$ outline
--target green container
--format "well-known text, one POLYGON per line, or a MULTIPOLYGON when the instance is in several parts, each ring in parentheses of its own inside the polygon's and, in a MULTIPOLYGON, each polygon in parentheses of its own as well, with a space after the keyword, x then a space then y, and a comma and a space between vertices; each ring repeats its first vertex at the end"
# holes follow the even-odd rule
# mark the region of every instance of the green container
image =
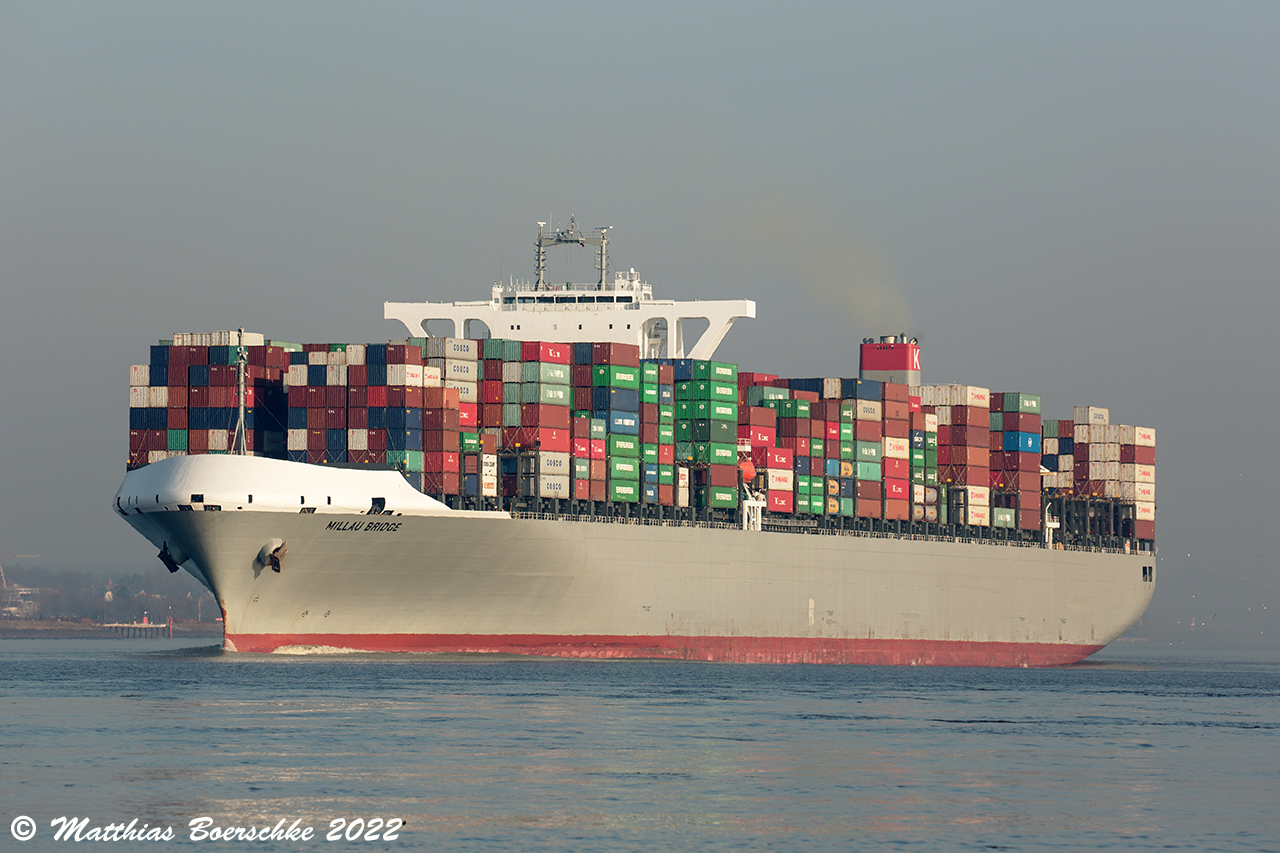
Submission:
POLYGON ((1022 393, 1007 393, 1003 394, 1003 411, 1035 414, 1041 414, 1041 398, 1037 395, 1022 393))
POLYGON ((798 495, 808 495, 811 487, 811 479, 809 475, 794 475, 795 491, 798 495))
POLYGON ((926 448, 924 452, 924 467, 929 468, 937 468, 937 463, 938 451, 935 449, 930 449, 926 448))
POLYGON ((810 418, 810 405, 808 401, 804 400, 788 400, 768 401, 773 404, 771 407, 776 408, 778 417, 791 418, 810 418))
POLYGON ((658 485, 674 485, 675 480, 674 469, 674 465, 658 465, 658 485))
POLYGON ((656 387, 660 381, 659 376, 659 368, 657 364, 651 363, 641 363, 641 375, 643 384, 651 384, 656 387))
POLYGON ((504 346, 507 342, 503 339, 493 338, 488 338, 483 341, 482 348, 482 358, 500 360, 503 358, 504 350, 504 346))
POLYGON ((736 425, 738 418, 738 404, 735 402, 713 400, 708 402, 709 416, 711 419, 730 422, 736 425))
POLYGON ((825 449, 824 447, 825 443, 823 439, 814 438, 810 438, 810 451, 809 453, 810 457, 816 457, 820 458, 824 456, 825 449))
POLYGON ((641 493, 641 487, 638 481, 610 479, 608 483, 608 497, 609 501, 634 503, 639 501, 641 493))
POLYGON ((704 419, 689 421, 684 421, 677 424, 676 440, 731 443, 736 443, 736 425, 727 421, 704 419), (682 435, 679 429, 681 424, 687 425, 687 435, 682 435))
POLYGON ((993 432, 1003 432, 1003 412, 991 412, 989 416, 989 429, 993 432))
POLYGON ((840 440, 839 458, 842 460, 856 460, 856 443, 851 441, 840 440))
POLYGON ((840 508, 839 515, 846 517, 852 517, 854 514, 854 499, 850 497, 842 497, 840 500, 840 508))
POLYGON ((505 340, 503 343, 502 355, 501 357, 504 362, 521 362, 523 359, 523 347, 521 341, 511 340, 505 340))
MULTIPOLYGON (((692 420, 679 420, 674 424, 675 436, 676 441, 686 442, 694 440, 694 429, 692 420)), ((703 437, 703 440, 709 440, 709 435, 703 437)))
POLYGON ((570 384, 570 366, 561 364, 538 362, 523 362, 521 370, 521 380, 526 383, 530 382, 548 384, 566 385, 570 384))
POLYGON ((862 441, 855 442, 855 459, 860 462, 872 462, 880 464, 882 446, 880 442, 862 441))
POLYGON ((692 462, 696 453, 696 449, 691 441, 677 441, 675 445, 674 455, 677 460, 684 462, 692 462))
POLYGON ((651 464, 656 464, 658 461, 658 449, 659 445, 655 444, 643 443, 641 446, 641 459, 644 463, 651 464))
POLYGON ((659 404, 659 424, 673 424, 675 421, 675 406, 668 404, 659 404))
POLYGON ((696 441, 692 443, 693 455, 693 461, 697 463, 718 464, 737 464, 737 453, 736 444, 713 442, 700 442, 696 441))
POLYGON ((738 373, 736 364, 712 361, 694 360, 692 366, 692 375, 695 380, 702 379, 731 383, 736 385, 738 373))
POLYGON ((691 490, 694 505, 698 507, 729 508, 736 507, 738 503, 736 487, 696 487, 691 490))
POLYGON ((647 404, 658 404, 660 399, 659 393, 659 389, 657 385, 643 384, 640 390, 640 402, 647 404))
POLYGON ((1016 527, 1015 520, 1016 513, 1013 509, 994 507, 990 511, 990 519, 992 527, 1011 528, 1016 527))
POLYGON ((751 386, 746 389, 747 405, 754 407, 763 407, 767 401, 788 399, 790 395, 789 389, 764 386, 751 386))
POLYGON ((722 382, 713 381, 709 383, 710 390, 709 399, 721 402, 730 402, 736 405, 738 400, 738 390, 736 385, 722 382))
POLYGON ((590 460, 586 458, 574 457, 573 460, 574 479, 585 480, 590 478, 590 460))
POLYGON ((388 450, 386 454, 387 465, 399 470, 411 472, 421 472, 423 468, 423 453, 420 451, 388 450))
POLYGON ((529 383, 521 383, 521 402, 527 404, 537 404, 572 407, 573 390, 570 386, 557 384, 529 383))
POLYGON ((926 469, 922 467, 914 467, 910 469, 910 477, 909 479, 912 484, 926 485, 926 469))
POLYGON ((877 461, 873 462, 863 461, 857 461, 857 479, 867 481, 881 481, 883 477, 881 462, 877 461))
POLYGON ((618 456, 608 458, 608 472, 610 480, 623 480, 640 481, 642 471, 642 464, 638 458, 618 456))
POLYGON ((503 384, 502 393, 504 404, 521 404, 522 391, 523 385, 520 383, 509 382, 503 384))
POLYGON ((517 427, 522 425, 522 406, 518 403, 504 403, 502 412, 503 424, 504 427, 517 427))
POLYGON ((640 372, 639 368, 611 365, 597 365, 592 368, 593 387, 614 387, 632 389, 640 389, 640 372))
POLYGON ((672 445, 676 442, 675 425, 671 424, 660 424, 658 426, 658 445, 672 445))
POLYGON ((608 423, 606 419, 600 418, 592 418, 590 422, 589 435, 590 439, 603 439, 607 437, 608 433, 607 427, 608 423))
POLYGON ((922 468, 926 466, 926 451, 923 449, 910 449, 909 466, 922 468))
POLYGON ((1057 420, 1042 420, 1042 438, 1057 438, 1059 428, 1057 420))
POLYGON ((169 429, 167 432, 167 451, 184 451, 188 449, 188 432, 184 429, 169 429))
POLYGON ((839 418, 842 424, 847 423, 852 424, 856 419, 856 413, 857 403, 850 401, 842 401, 839 412, 839 418))
POLYGON ((924 485, 937 486, 939 483, 938 476, 938 472, 936 468, 931 468, 927 467, 925 470, 924 485))
POLYGON ((839 438, 841 442, 852 442, 856 441, 854 423, 841 421, 839 424, 839 438))
POLYGON ((819 515, 825 514, 825 497, 819 490, 812 490, 809 499, 809 513, 819 515))
POLYGON ((640 439, 636 436, 615 433, 609 435, 606 444, 607 456, 612 457, 616 456, 623 457, 638 458, 640 454, 640 439))
POLYGON ((478 453, 480 450, 480 441, 479 434, 474 432, 461 432, 459 436, 460 446, 460 452, 465 453, 478 453))
MULTIPOLYGON (((347 349, 347 344, 329 344, 329 352, 345 352, 347 349)), ((410 339, 410 342, 418 346, 425 346, 426 342, 426 338, 419 338, 417 339, 410 339)))
POLYGON ((925 446, 926 450, 931 450, 936 451, 938 446, 937 432, 925 432, 925 446))

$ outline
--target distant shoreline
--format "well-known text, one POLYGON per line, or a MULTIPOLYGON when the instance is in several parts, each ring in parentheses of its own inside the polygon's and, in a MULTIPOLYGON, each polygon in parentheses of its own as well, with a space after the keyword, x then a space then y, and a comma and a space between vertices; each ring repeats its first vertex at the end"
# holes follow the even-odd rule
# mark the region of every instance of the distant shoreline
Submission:
MULTIPOLYGON (((0 620, 0 640, 13 639, 126 639, 118 631, 93 622, 50 620, 0 620)), ((191 620, 174 620, 173 639, 202 638, 222 639, 223 635, 223 623, 199 622, 191 620)), ((157 639, 168 639, 167 629, 162 637, 157 639)))

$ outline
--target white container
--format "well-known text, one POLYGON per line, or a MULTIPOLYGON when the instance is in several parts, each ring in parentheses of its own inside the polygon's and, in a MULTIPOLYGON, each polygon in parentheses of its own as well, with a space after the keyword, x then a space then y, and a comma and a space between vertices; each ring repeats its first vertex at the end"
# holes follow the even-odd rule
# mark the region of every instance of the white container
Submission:
POLYGON ((422 383, 423 387, 443 387, 443 381, 440 369, 428 366, 422 366, 422 383))
POLYGON ((951 386, 951 406, 961 405, 972 406, 985 409, 990 409, 990 389, 976 386, 955 385, 951 386))
POLYGON ((1118 444, 1120 441, 1120 429, 1119 425, 1107 425, 1105 434, 1107 443, 1113 443, 1118 444))
POLYGON ((1107 430, 1106 425, 1092 424, 1088 426, 1087 437, 1087 443, 1092 444, 1103 444, 1107 443, 1107 430))
POLYGON ((428 366, 439 369, 444 380, 447 381, 452 379, 457 380, 475 382, 478 376, 477 361, 471 360, 431 358, 428 366))
POLYGON ((794 488, 794 472, 791 470, 783 470, 767 469, 768 490, 773 491, 786 491, 791 492, 794 488))
POLYGON ((1155 521, 1155 506, 1154 502, 1135 502, 1135 516, 1136 520, 1155 521))
POLYGON ((1134 499, 1136 502, 1155 503, 1154 483, 1136 482, 1132 484, 1134 499))
POLYGON ((343 350, 336 350, 328 352, 328 357, 327 364, 331 366, 336 365, 344 365, 348 364, 347 357, 347 353, 343 350))
POLYGON ((522 382, 523 366, 521 362, 504 362, 502 368, 502 381, 505 383, 518 383, 522 382))
POLYGON ((348 429, 347 444, 347 449, 357 451, 368 451, 368 429, 348 429))
POLYGON ((925 486, 921 484, 912 484, 912 503, 919 505, 925 505, 925 486))
POLYGON ((451 388, 456 388, 459 392, 459 396, 460 402, 473 403, 478 402, 478 392, 477 383, 473 381, 469 382, 457 380, 444 380, 444 387, 451 388))
POLYGON ((208 441, 208 450, 212 451, 217 450, 221 450, 226 451, 229 447, 229 435, 227 430, 218 429, 216 430, 209 430, 208 441))
POLYGON ((539 467, 539 473, 545 475, 570 476, 573 469, 570 454, 566 452, 538 451, 537 456, 537 463, 539 467))
POLYGON ((1138 446, 1142 446, 1155 447, 1155 433, 1154 428, 1135 427, 1135 439, 1134 444, 1138 446))
POLYGON ((570 477, 562 475, 549 475, 543 474, 538 477, 538 497, 547 497, 570 498, 570 477))
POLYGON ((1120 477, 1121 481, 1148 483, 1154 483, 1154 465, 1126 464, 1122 463, 1120 467, 1120 477))
POLYGON ((169 458, 169 451, 148 451, 148 463, 155 463, 169 458))
POLYGON ((345 386, 348 384, 347 377, 347 365, 343 364, 336 365, 331 364, 326 367, 326 386, 345 386))
POLYGON ((498 457, 493 454, 482 454, 480 458, 480 471, 481 475, 486 475, 497 476, 498 472, 498 457))
POLYGON ((910 459, 910 443, 909 439, 885 437, 882 440, 882 457, 887 458, 910 459))
POLYGON ((135 387, 139 386, 144 387, 150 385, 150 364, 145 364, 141 365, 130 365, 130 386, 135 387))
POLYGON ((481 474, 479 481, 481 496, 490 497, 498 497, 498 477, 494 474, 481 474))
POLYGON ((1103 482, 1103 496, 1109 498, 1121 498, 1124 490, 1123 484, 1118 481, 1108 480, 1103 482))
POLYGON ((427 355, 430 360, 438 358, 466 360, 474 362, 479 358, 479 342, 468 339, 432 337, 427 339, 427 355))
POLYGON ((307 435, 308 431, 305 429, 288 429, 286 437, 286 449, 292 451, 305 451, 307 448, 307 435))
POLYGON ((1078 425, 1109 425, 1109 409, 1089 406, 1076 406, 1074 409, 1074 423, 1078 425))
POLYGON ((689 505, 689 489, 687 485, 682 485, 677 487, 676 492, 676 506, 683 508, 687 508, 689 505))
POLYGON ((150 388, 146 386, 131 386, 129 390, 129 408, 145 408, 149 407, 150 395, 150 388))
POLYGON ((968 504, 972 507, 976 506, 989 507, 990 503, 990 487, 968 486, 966 489, 968 496, 968 504))
POLYGON ((1075 424, 1073 428, 1073 441, 1075 445, 1083 445, 1089 443, 1089 429, 1088 425, 1080 424, 1075 424))
POLYGON ((1059 448, 1059 439, 1055 438, 1045 438, 1042 442, 1042 454, 1057 456, 1059 448))
POLYGON ((878 401, 863 400, 859 399, 855 401, 855 410, 854 415, 856 420, 865 421, 878 422, 882 420, 882 403, 878 401))
POLYGON ((924 415, 925 427, 925 432, 937 433, 938 430, 939 420, 937 415, 933 413, 927 413, 924 415))
POLYGON ((950 405, 936 406, 935 415, 938 426, 944 425, 951 426, 951 415, 952 413, 950 405))
POLYGON ((286 376, 286 385, 289 387, 304 387, 308 385, 308 365, 300 364, 294 364, 289 366, 286 376))
MULTIPOLYGON (((689 469, 685 467, 681 466, 676 469, 677 477, 677 485, 682 489, 687 489, 689 486, 689 469)), ((686 506, 687 504, 687 496, 686 498, 686 506)))
POLYGON ((966 523, 972 525, 986 527, 990 526, 990 508, 987 506, 976 506, 971 504, 967 510, 967 518, 966 523))
POLYGON ((168 386, 151 386, 148 390, 148 406, 151 408, 168 408, 168 386))
POLYGON ((1120 462, 1120 444, 1116 443, 1109 443, 1102 445, 1102 453, 1100 461, 1111 462, 1120 462))
POLYGON ((366 346, 363 344, 348 344, 346 350, 346 363, 349 365, 366 365, 366 346))
POLYGON ((822 395, 822 399, 840 399, 842 392, 842 379, 838 378, 823 378, 822 395))
POLYGON ((323 365, 327 366, 328 362, 328 351, 322 351, 320 352, 313 352, 307 353, 307 364, 313 366, 319 366, 323 365))
POLYGON ((1075 457, 1072 455, 1059 455, 1058 460, 1058 473, 1065 473, 1069 477, 1073 476, 1074 468, 1074 463, 1075 457))

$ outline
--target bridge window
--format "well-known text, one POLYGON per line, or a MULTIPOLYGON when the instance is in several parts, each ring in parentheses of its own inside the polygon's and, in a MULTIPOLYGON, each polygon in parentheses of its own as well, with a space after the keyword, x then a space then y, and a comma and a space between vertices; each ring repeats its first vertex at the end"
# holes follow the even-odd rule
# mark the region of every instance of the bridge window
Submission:
POLYGON ((531 304, 535 302, 535 297, 519 297, 517 301, 521 304, 531 304))
POLYGON ((566 297, 563 296, 559 297, 555 297, 555 303, 571 303, 575 302, 575 298, 571 296, 566 297))
POLYGON ((554 304, 556 297, 544 296, 542 297, 537 297, 535 301, 539 304, 554 304))
POLYGON ((580 303, 596 303, 596 298, 592 296, 579 296, 576 300, 580 303))
POLYGON ((615 300, 613 296, 599 296, 596 298, 596 302, 601 303, 613 303, 615 300))
POLYGON ((515 297, 504 297, 502 300, 503 304, 513 304, 517 301, 515 297))
POLYGON ((619 296, 616 298, 616 302, 621 303, 628 303, 632 302, 632 296, 619 296))
MULTIPOLYGON (((204 503, 204 494, 192 494, 190 499, 192 503, 204 503)), ((158 495, 157 497, 157 503, 158 501, 158 495)))

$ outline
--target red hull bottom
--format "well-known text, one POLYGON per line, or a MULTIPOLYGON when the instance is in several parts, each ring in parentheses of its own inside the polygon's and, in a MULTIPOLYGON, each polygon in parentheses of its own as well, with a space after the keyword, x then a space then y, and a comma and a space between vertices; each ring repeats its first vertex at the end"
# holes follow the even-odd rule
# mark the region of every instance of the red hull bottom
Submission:
POLYGON ((1102 649, 1101 645, 956 641, 751 637, 598 636, 376 634, 228 634, 228 649, 248 653, 269 653, 284 647, 325 647, 377 652, 476 653, 600 659, 663 659, 750 663, 780 663, 1007 667, 1048 667, 1075 663, 1102 649))

